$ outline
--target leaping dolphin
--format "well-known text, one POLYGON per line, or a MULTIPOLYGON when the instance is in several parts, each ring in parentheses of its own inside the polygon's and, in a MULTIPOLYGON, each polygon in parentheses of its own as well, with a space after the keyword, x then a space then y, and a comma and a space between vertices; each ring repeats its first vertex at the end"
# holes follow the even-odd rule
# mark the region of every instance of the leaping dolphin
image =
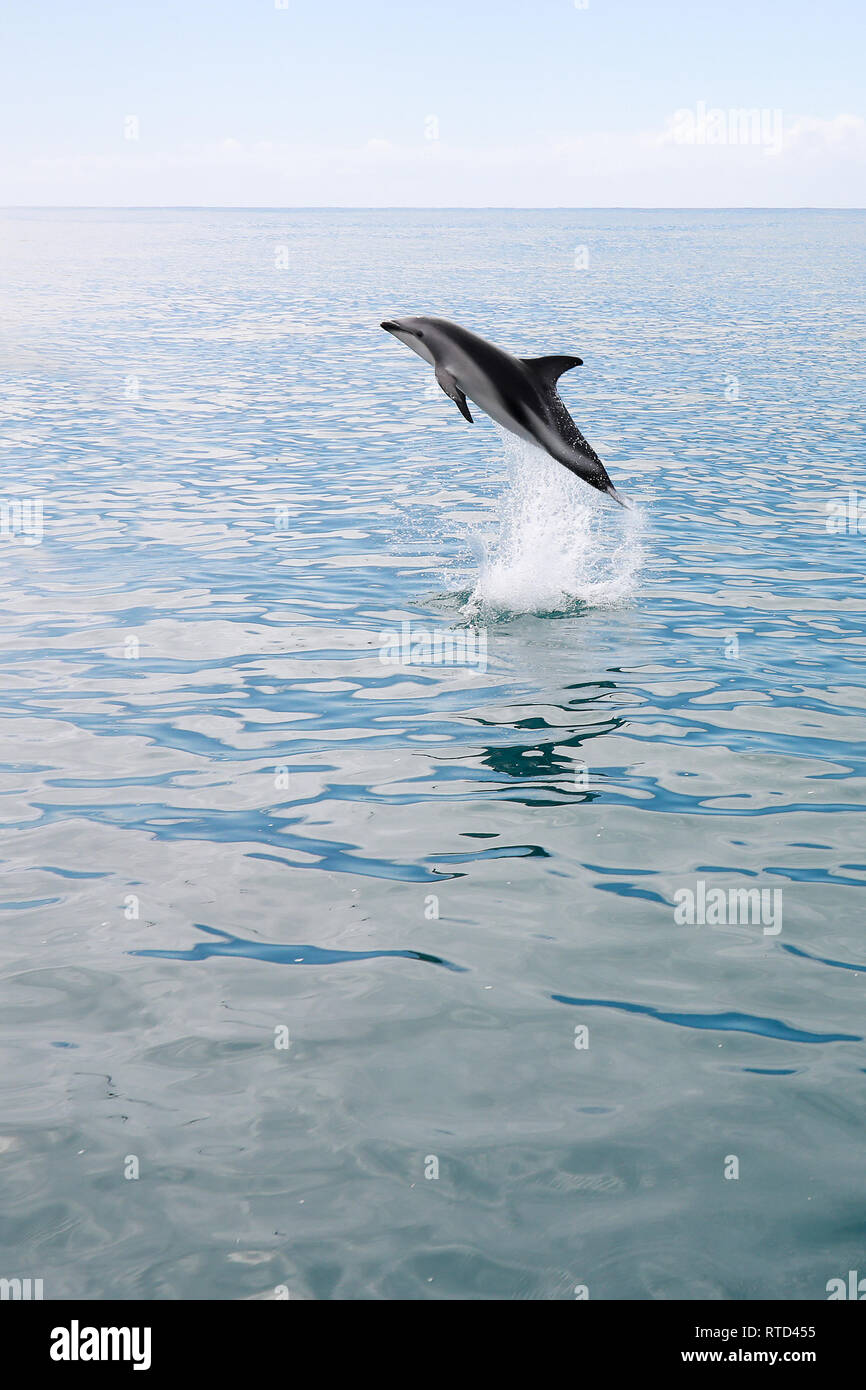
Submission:
POLYGON ((381 327, 399 339, 434 367, 437 382, 471 424, 473 419, 467 404, 467 396, 505 429, 542 449, 598 491, 608 494, 625 507, 600 459, 582 435, 558 393, 556 383, 563 372, 582 364, 582 359, 573 356, 515 357, 461 326, 438 317, 407 317, 381 322, 381 327))

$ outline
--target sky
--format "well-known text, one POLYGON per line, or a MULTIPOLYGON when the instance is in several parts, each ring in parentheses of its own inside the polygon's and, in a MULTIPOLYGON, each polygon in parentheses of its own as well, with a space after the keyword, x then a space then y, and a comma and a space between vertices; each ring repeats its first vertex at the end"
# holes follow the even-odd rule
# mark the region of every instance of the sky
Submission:
POLYGON ((0 205, 157 206, 866 207, 866 0, 462 0, 44 0, 0 0, 0 205))

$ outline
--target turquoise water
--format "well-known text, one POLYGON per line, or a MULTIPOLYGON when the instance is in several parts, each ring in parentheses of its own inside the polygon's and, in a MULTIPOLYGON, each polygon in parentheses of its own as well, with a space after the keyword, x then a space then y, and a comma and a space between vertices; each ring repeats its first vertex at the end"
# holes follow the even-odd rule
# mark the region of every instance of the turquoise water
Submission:
POLYGON ((585 1285, 591 1299, 826 1298, 826 1281, 866 1267, 862 1181, 864 1078, 864 671, 863 260, 866 214, 825 212, 211 211, 13 211, 2 215, 3 607, 0 1276, 43 1278, 45 1298, 564 1299, 585 1285), (562 395, 633 510, 624 513, 484 418, 466 425, 422 363, 377 327, 382 317, 443 313, 523 355, 575 351, 586 365, 562 379, 562 395), (721 900, 725 907, 690 925, 681 905, 721 900), (760 908, 733 908, 730 890, 758 889, 760 908))

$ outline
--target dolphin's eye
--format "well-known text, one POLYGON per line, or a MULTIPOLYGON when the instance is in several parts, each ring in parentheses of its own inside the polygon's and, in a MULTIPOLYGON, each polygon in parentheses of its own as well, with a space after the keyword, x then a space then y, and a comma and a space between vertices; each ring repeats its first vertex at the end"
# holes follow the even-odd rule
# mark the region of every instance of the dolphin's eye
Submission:
POLYGON ((417 337, 423 339, 424 335, 422 331, 417 331, 417 337))

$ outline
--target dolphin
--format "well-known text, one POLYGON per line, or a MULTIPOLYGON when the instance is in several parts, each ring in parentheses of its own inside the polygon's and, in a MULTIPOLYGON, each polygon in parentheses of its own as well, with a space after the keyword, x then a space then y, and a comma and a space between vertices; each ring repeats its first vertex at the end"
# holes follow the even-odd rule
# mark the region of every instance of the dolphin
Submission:
POLYGON ((381 326, 434 367, 436 380, 467 421, 474 422, 467 404, 467 396, 503 428, 541 449, 594 488, 610 496, 623 507, 627 505, 618 494, 604 466, 578 428, 557 391, 557 381, 564 372, 583 364, 579 357, 560 355, 531 358, 517 358, 461 326, 439 317, 407 317, 382 321, 381 326))

